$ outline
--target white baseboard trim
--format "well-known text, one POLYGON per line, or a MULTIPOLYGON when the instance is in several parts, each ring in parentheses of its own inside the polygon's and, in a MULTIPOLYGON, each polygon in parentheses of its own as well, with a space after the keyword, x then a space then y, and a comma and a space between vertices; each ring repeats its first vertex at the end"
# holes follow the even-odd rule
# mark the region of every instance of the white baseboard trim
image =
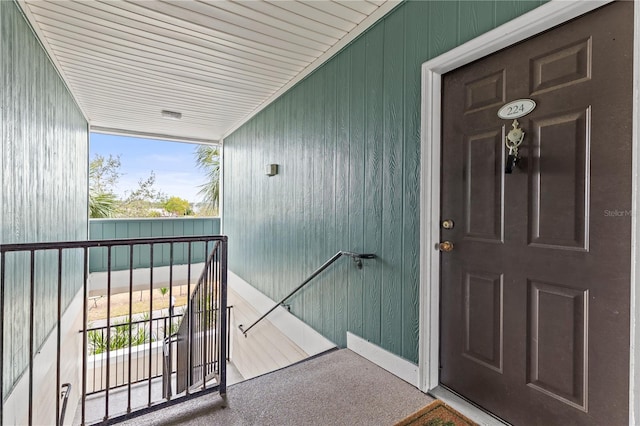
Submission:
MULTIPOLYGON (((327 339, 304 322, 293 315, 281 305, 264 320, 270 322, 276 327, 287 337, 297 345, 310 356, 321 353, 336 347, 336 344, 327 339)), ((255 288, 231 271, 228 271, 228 286, 250 304, 255 310, 261 314, 265 313, 274 306, 276 302, 255 288)), ((252 329, 249 333, 260 331, 252 329)), ((244 324, 246 328, 250 324, 244 324)))
POLYGON ((347 332, 347 348, 398 377, 403 380, 416 387, 419 387, 419 372, 418 365, 412 363, 372 343, 350 332, 347 332))

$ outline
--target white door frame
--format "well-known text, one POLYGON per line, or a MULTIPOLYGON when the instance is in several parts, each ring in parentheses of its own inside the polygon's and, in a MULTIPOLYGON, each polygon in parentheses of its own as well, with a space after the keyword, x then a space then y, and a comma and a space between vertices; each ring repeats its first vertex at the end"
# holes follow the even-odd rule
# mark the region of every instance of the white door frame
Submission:
MULTIPOLYGON (((497 28, 427 62, 422 65, 422 100, 420 206, 420 312, 419 351, 419 386, 422 391, 427 392, 439 387, 439 308, 440 254, 436 247, 439 241, 440 228, 441 94, 441 82, 443 74, 514 44, 604 5, 612 0, 584 1, 571 1, 553 0, 497 28)), ((640 2, 636 0, 634 6, 634 76, 633 87, 632 170, 633 179, 632 188, 632 237, 630 369, 630 425, 640 424, 640 291, 635 290, 640 279, 640 263, 637 258, 640 251, 640 230, 637 215, 640 210, 640 148, 638 128, 640 123, 640 2)))

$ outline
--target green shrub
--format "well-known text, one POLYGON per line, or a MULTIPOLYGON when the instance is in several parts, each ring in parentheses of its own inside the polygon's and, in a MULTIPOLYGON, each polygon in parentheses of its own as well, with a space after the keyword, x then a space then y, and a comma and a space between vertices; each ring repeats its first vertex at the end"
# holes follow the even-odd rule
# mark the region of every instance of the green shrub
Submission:
POLYGON ((143 325, 138 325, 133 329, 128 318, 115 322, 111 329, 109 338, 107 337, 106 328, 102 330, 92 330, 88 332, 87 336, 90 354, 99 354, 107 351, 107 345, 110 350, 116 350, 132 346, 136 346, 155 341, 152 335, 151 337, 143 325), (128 337, 131 329, 131 339, 128 337))

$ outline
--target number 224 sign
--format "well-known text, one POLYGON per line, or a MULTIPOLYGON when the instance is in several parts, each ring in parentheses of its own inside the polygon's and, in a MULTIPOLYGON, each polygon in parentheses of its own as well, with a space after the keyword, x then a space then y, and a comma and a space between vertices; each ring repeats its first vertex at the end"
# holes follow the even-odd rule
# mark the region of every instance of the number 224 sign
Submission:
POLYGON ((519 99, 513 101, 506 104, 500 108, 497 114, 500 118, 505 119, 513 119, 522 117, 530 113, 534 110, 536 106, 536 102, 530 99, 519 99))

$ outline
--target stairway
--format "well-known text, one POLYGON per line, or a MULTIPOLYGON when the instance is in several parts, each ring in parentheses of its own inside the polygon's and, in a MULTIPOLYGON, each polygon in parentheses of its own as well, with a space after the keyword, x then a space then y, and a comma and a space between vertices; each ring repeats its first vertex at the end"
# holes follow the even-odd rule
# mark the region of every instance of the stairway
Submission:
POLYGON ((434 400, 407 383, 347 349, 334 350, 271 373, 266 374, 228 387, 226 400, 215 394, 210 394, 133 419, 126 424, 139 425, 295 425, 391 425, 434 400))

